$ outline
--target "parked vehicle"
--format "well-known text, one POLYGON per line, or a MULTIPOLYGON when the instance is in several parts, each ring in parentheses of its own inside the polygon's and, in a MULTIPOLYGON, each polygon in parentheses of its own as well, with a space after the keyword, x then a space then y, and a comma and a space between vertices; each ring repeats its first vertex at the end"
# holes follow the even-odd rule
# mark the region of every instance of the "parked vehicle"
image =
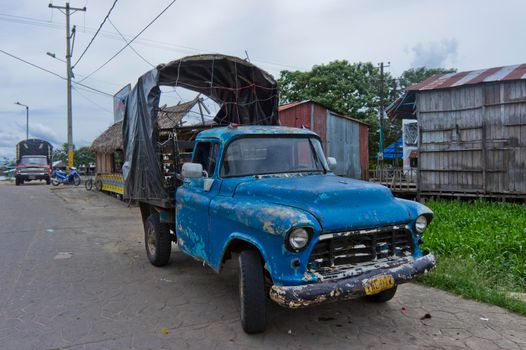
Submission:
POLYGON ((19 142, 16 146, 16 158, 15 183, 17 186, 29 181, 38 180, 44 180, 48 184, 50 183, 50 179, 52 159, 52 153, 53 147, 49 142, 38 139, 30 139, 19 142))
POLYGON ((51 182, 53 186, 57 186, 60 184, 65 184, 63 185, 72 184, 79 187, 81 180, 80 176, 77 172, 75 167, 70 167, 70 171, 69 173, 61 171, 57 169, 53 169, 52 175, 51 182))
MULTIPOLYGON (((395 198, 387 187, 335 175, 332 171, 337 163, 335 159, 325 157, 318 135, 310 130, 269 125, 212 127, 203 125, 148 132, 156 122, 149 112, 159 109, 155 105, 158 81, 186 81, 189 86, 199 86, 199 82, 188 82, 187 78, 197 70, 200 78, 207 69, 221 69, 225 71, 213 71, 215 77, 228 77, 229 64, 234 62, 238 73, 248 66, 246 75, 236 80, 243 81, 257 100, 252 100, 237 90, 229 97, 225 91, 225 82, 218 87, 225 106, 242 99, 233 112, 253 118, 253 123, 272 124, 273 112, 265 95, 275 87, 275 81, 252 80, 262 71, 247 62, 229 57, 223 62, 214 54, 179 60, 153 70, 141 77, 127 100, 127 111, 123 128, 125 197, 139 201, 143 221, 146 255, 154 266, 163 266, 169 263, 173 241, 185 253, 209 266, 218 273, 227 261, 235 256, 239 259, 240 320, 243 328, 248 334, 265 331, 267 297, 283 307, 298 308, 323 303, 365 297, 374 302, 387 302, 395 295, 397 286, 426 273, 436 264, 434 256, 420 248, 425 230, 434 216, 429 208, 416 202, 395 198), (191 144, 194 149, 188 163, 183 156, 191 144), (165 160, 174 169, 172 174, 163 173, 165 160), (256 103, 268 103, 252 109, 256 103), (169 74, 177 74, 178 80, 169 74)), ((211 94, 216 92, 209 86, 205 86, 211 94)), ((226 117, 222 115, 216 121, 224 121, 226 117)))

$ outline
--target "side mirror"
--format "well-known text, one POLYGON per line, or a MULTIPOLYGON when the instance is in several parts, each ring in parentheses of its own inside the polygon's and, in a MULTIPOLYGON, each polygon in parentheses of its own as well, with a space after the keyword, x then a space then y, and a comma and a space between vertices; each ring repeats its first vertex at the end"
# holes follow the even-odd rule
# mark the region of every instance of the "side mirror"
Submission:
POLYGON ((337 160, 333 157, 327 157, 327 159, 328 165, 330 170, 333 171, 336 169, 337 165, 337 160))
POLYGON ((201 164, 199 163, 184 163, 182 167, 182 176, 185 178, 199 178, 203 177, 203 168, 201 164))

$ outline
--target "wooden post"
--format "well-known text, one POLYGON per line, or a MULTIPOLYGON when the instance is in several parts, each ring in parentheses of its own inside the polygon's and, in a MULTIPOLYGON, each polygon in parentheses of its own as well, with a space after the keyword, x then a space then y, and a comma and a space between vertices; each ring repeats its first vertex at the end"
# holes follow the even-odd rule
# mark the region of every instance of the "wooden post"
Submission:
POLYGON ((482 92, 482 118, 481 124, 482 122, 481 137, 481 159, 483 188, 483 192, 486 196, 487 192, 487 162, 486 139, 487 136, 486 133, 487 126, 486 119, 486 108, 485 110, 486 102, 486 96, 485 85, 484 84, 481 90, 482 92))

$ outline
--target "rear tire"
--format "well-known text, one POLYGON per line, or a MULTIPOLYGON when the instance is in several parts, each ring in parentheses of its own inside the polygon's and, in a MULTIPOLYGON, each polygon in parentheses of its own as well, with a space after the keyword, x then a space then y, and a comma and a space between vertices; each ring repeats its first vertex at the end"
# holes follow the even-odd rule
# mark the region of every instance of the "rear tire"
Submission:
POLYGON ((252 250, 245 250, 240 253, 239 260, 240 273, 239 278, 240 306, 242 327, 245 332, 251 334, 260 333, 264 331, 266 327, 266 307, 265 284, 262 261, 258 253, 252 250))
POLYGON ((397 290, 397 286, 394 286, 394 287, 376 294, 367 296, 366 297, 369 301, 377 303, 383 303, 387 302, 392 299, 395 295, 397 290))
POLYGON ((79 186, 81 182, 81 178, 79 176, 75 176, 74 179, 73 184, 74 182, 74 186, 79 186))
POLYGON ((54 178, 51 180, 51 184, 54 186, 57 186, 61 183, 57 180, 59 179, 54 178))
POLYGON ((172 241, 170 231, 170 227, 168 224, 160 223, 159 217, 159 213, 152 213, 146 220, 144 224, 145 240, 145 246, 148 259, 152 265, 159 267, 167 265, 169 261, 171 252, 171 243, 172 241))

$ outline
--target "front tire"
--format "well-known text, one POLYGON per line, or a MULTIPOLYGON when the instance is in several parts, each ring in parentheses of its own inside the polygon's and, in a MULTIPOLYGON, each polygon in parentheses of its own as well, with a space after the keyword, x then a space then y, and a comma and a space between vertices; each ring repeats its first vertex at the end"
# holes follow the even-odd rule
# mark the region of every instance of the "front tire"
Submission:
POLYGON ((395 295, 397 290, 397 286, 393 286, 395 287, 385 290, 377 294, 366 296, 367 299, 372 302, 379 303, 383 303, 387 302, 392 299, 395 295))
POLYGON ((85 186, 86 190, 90 191, 91 189, 92 191, 93 185, 93 180, 91 179, 89 179, 85 181, 85 186))
POLYGON ((57 180, 59 179, 53 178, 51 179, 51 183, 53 186, 57 186, 61 183, 57 180))
POLYGON ((74 186, 79 186, 81 182, 81 178, 79 176, 75 176, 74 179, 73 184, 74 182, 74 186))
POLYGON ((266 307, 265 284, 262 261, 258 253, 252 250, 245 250, 240 253, 239 260, 239 269, 240 267, 239 281, 241 321, 243 330, 247 333, 251 334, 260 333, 264 331, 266 327, 266 307))
POLYGON ((160 222, 158 213, 152 213, 146 220, 144 224, 145 240, 145 245, 147 256, 151 264, 155 266, 160 267, 167 265, 169 261, 171 252, 171 242, 170 225, 161 223, 160 222))

